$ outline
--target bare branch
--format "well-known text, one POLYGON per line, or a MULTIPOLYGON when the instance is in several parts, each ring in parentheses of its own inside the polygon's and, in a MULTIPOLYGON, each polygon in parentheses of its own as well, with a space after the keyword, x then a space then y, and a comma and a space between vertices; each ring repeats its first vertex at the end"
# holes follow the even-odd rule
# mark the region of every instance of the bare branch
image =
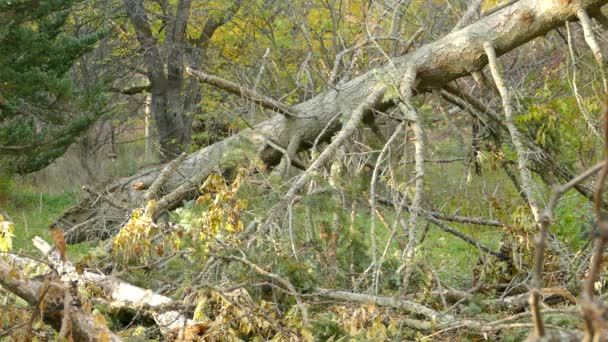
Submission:
POLYGON ((411 101, 413 96, 417 72, 415 64, 410 64, 407 68, 400 85, 400 90, 403 102, 399 103, 399 107, 404 117, 410 121, 410 125, 414 133, 414 142, 415 152, 414 156, 415 162, 415 188, 414 197, 410 209, 410 216, 408 222, 408 244, 403 254, 405 267, 401 292, 405 295, 409 283, 409 279, 413 271, 414 255, 418 244, 417 227, 417 220, 422 210, 421 206, 424 187, 424 170, 425 140, 423 124, 419 117, 417 109, 412 105, 411 101))
MULTIPOLYGON (((363 303, 373 303, 380 306, 396 308, 403 310, 412 314, 421 315, 433 320, 441 318, 444 315, 432 309, 417 303, 399 299, 395 299, 390 297, 374 296, 356 293, 321 288, 317 288, 315 295, 332 299, 363 303)), ((446 314, 446 319, 450 320, 454 318, 446 314)))
POLYGON ((507 127, 511 136, 511 140, 517 153, 519 170, 522 184, 522 189, 528 201, 531 211, 536 222, 540 222, 540 217, 539 208, 534 193, 534 184, 528 164, 529 155, 522 141, 521 135, 514 121, 512 111, 511 96, 505 84, 500 71, 494 47, 491 42, 484 42, 484 48, 488 57, 490 69, 497 87, 501 95, 505 117, 507 127))
POLYGON ((594 302, 594 287, 596 282, 600 275, 601 266, 603 262, 603 253, 608 241, 608 215, 602 211, 602 197, 606 179, 608 176, 608 103, 605 103, 604 114, 604 154, 605 158, 603 166, 596 182, 594 200, 594 209, 598 228, 598 232, 595 241, 594 253, 591 261, 587 279, 585 281, 583 287, 582 298, 583 316, 585 320, 585 337, 584 341, 593 341, 598 340, 606 328, 601 317, 602 308, 594 302))
POLYGON ((584 32, 585 41, 591 50, 598 65, 602 79, 603 86, 605 92, 608 92, 608 80, 606 76, 605 68, 604 66, 606 62, 602 53, 598 42, 593 32, 592 24, 586 10, 580 7, 576 14, 579 19, 584 32))
POLYGON ((148 201, 152 200, 158 197, 160 188, 167 182, 169 177, 176 169, 186 158, 186 153, 182 153, 176 158, 167 164, 161 172, 156 180, 152 184, 144 196, 144 200, 148 201))
POLYGON ((285 104, 260 94, 253 90, 249 89, 230 81, 214 76, 202 72, 189 67, 187 67, 186 72, 190 75, 196 78, 203 83, 209 84, 229 92, 243 98, 250 100, 264 108, 271 110, 286 116, 296 118, 300 116, 296 113, 294 109, 285 104))
POLYGON ((427 213, 423 213, 424 218, 432 223, 436 226, 445 231, 459 238, 473 246, 490 254, 495 256, 501 260, 509 260, 508 256, 504 255, 503 253, 497 252, 474 239, 464 234, 457 230, 450 227, 433 216, 427 213))

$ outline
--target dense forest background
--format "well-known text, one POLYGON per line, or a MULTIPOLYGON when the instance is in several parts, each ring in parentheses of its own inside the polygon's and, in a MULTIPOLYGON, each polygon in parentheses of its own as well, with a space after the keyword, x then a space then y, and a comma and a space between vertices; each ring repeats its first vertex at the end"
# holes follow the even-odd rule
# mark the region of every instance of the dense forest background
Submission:
POLYGON ((0 325, 0 340, 17 340, 352 341, 414 340, 595 341, 608 340, 604 251, 608 238, 608 199, 603 190, 608 172, 607 19, 600 0, 471 0, 265 0, 0 0, 0 325))

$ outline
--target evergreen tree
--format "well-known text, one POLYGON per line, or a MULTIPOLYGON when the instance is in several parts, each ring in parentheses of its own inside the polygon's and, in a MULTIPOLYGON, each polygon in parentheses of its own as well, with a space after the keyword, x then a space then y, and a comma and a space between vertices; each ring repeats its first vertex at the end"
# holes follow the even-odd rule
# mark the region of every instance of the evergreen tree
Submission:
POLYGON ((78 58, 92 49, 103 34, 99 32, 80 37, 76 37, 67 33, 65 28, 69 21, 70 12, 75 3, 71 0, 0 0, 0 173, 27 173, 42 169, 64 153, 80 134, 94 123, 100 114, 101 92, 82 91, 78 92, 72 89, 68 73, 78 58))

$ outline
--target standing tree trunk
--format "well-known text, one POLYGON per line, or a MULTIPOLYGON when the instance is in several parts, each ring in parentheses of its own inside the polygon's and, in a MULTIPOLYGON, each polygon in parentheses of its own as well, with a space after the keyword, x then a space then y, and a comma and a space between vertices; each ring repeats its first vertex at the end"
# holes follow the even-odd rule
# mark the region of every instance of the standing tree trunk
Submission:
POLYGON ((160 151, 160 161, 168 162, 183 152, 190 142, 192 119, 191 113, 200 100, 200 85, 193 86, 191 80, 187 86, 184 77, 184 69, 185 57, 189 57, 191 65, 200 66, 213 33, 230 19, 238 9, 242 0, 234 0, 220 19, 209 19, 202 30, 200 36, 193 40, 193 46, 185 33, 190 16, 191 0, 179 0, 174 11, 168 2, 162 4, 166 13, 174 13, 168 17, 164 14, 162 27, 166 27, 166 37, 163 45, 152 31, 146 11, 143 0, 124 0, 125 7, 135 30, 138 41, 144 53, 143 57, 146 68, 146 74, 150 83, 151 102, 150 107, 151 115, 154 120, 159 137, 160 151), (189 49, 188 56, 184 56, 189 49))

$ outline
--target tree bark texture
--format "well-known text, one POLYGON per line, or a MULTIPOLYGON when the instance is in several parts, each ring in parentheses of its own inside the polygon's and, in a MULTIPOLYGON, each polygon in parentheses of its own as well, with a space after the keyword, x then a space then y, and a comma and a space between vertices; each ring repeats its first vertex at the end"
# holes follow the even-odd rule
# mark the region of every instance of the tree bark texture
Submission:
POLYGON ((143 51, 143 60, 146 66, 146 74, 150 82, 151 102, 151 115, 154 119, 159 137, 161 160, 166 163, 179 155, 190 142, 193 117, 192 113, 200 101, 200 84, 192 80, 187 82, 184 78, 184 67, 185 63, 196 66, 200 66, 206 54, 209 41, 216 30, 229 20, 239 7, 242 0, 236 0, 232 2, 222 18, 216 19, 211 18, 206 23, 199 36, 189 40, 186 34, 186 30, 191 13, 191 0, 179 0, 174 10, 170 8, 164 9, 173 14, 163 19, 163 27, 167 27, 167 34, 162 49, 166 56, 166 60, 162 58, 160 42, 154 35, 150 26, 143 0, 123 0, 129 17, 132 23, 139 43, 143 51))

